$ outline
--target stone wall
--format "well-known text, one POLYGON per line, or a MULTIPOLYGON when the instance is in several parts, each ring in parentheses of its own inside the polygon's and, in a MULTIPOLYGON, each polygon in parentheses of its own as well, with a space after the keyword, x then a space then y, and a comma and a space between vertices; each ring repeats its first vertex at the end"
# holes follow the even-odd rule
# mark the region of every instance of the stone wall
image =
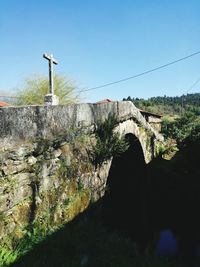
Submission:
POLYGON ((92 129, 97 122, 102 122, 110 115, 115 115, 119 121, 124 121, 128 119, 132 119, 146 129, 148 129, 153 132, 158 139, 162 138, 146 121, 137 108, 133 104, 132 102, 126 101, 120 101, 122 102, 117 102, 94 104, 86 104, 50 106, 36 106, 10 107, 0 108, 0 150, 13 146, 13 144, 29 140, 32 141, 38 138, 51 138, 56 135, 64 133, 69 129, 83 126, 92 129))
POLYGON ((162 122, 161 118, 158 118, 151 116, 148 117, 148 122, 153 128, 159 132, 161 132, 161 128, 162 128, 161 124, 162 122))
POLYGON ((105 121, 110 115, 115 115, 119 123, 116 129, 120 134, 133 133, 140 141, 146 162, 150 161, 155 154, 156 143, 162 141, 162 137, 148 124, 135 106, 130 102, 114 102, 99 104, 85 104, 61 106, 35 106, 0 108, 0 226, 0 232, 1 246, 11 248, 31 229, 39 229, 41 235, 54 231, 62 224, 71 220, 79 213, 86 209, 90 203, 103 196, 111 161, 104 162, 101 166, 94 166, 90 159, 90 153, 94 138, 92 134, 97 123, 105 121))
POLYGON ((82 132, 76 133, 72 132, 60 137, 49 139, 41 139, 34 142, 21 143, 5 151, 0 153, 0 234, 1 244, 3 247, 7 246, 11 249, 27 232, 30 228, 39 230, 43 234, 53 231, 66 222, 70 221, 78 214, 87 208, 90 203, 100 198, 104 193, 104 189, 110 165, 110 161, 106 162, 100 167, 95 167, 90 160, 89 150, 91 149, 91 136, 82 132))

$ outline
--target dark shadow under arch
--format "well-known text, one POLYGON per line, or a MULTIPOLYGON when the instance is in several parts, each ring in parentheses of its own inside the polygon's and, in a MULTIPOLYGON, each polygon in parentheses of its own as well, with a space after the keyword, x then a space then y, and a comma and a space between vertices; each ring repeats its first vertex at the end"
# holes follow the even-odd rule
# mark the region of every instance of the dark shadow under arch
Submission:
POLYGON ((129 144, 128 150, 119 156, 114 158, 113 159, 109 173, 103 207, 104 213, 105 224, 112 230, 120 231, 123 234, 127 235, 140 244, 140 247, 144 247, 147 241, 149 235, 148 212, 147 205, 148 199, 148 180, 146 172, 147 170, 143 152, 140 142, 133 134, 127 134, 125 137, 129 144))

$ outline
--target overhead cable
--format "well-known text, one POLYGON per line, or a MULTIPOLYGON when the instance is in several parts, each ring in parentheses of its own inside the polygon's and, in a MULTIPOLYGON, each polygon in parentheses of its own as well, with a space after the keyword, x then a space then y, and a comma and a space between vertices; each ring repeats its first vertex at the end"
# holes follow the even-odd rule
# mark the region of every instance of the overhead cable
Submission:
POLYGON ((187 59, 195 56, 199 54, 200 54, 200 51, 198 51, 196 52, 181 58, 165 64, 154 68, 132 76, 128 77, 118 80, 104 84, 94 87, 93 87, 86 89, 81 90, 77 93, 81 93, 84 92, 98 89, 109 86, 119 83, 124 82, 128 80, 136 78, 150 73, 161 69, 177 63, 181 61, 183 61, 187 59))

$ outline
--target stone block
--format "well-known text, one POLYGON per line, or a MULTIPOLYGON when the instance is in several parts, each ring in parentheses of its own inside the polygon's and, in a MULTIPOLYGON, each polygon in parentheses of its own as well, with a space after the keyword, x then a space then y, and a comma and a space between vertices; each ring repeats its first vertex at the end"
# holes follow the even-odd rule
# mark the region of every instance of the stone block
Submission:
POLYGON ((59 104, 59 100, 58 96, 50 94, 46 94, 48 95, 45 95, 44 101, 45 105, 58 105, 59 104))

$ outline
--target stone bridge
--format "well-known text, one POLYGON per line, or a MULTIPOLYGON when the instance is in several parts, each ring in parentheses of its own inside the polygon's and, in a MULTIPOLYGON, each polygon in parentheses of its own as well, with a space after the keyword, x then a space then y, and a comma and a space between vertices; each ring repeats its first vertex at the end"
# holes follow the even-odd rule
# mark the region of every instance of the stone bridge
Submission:
POLYGON ((8 107, 0 108, 0 232, 1 244, 6 243, 7 249, 12 249, 13 244, 19 241, 27 232, 30 226, 46 233, 73 219, 79 213, 86 209, 90 203, 103 196, 112 160, 108 160, 99 166, 94 166, 89 156, 94 139, 93 135, 96 125, 103 122, 110 116, 116 116, 118 123, 116 130, 122 135, 131 134, 137 139, 143 152, 144 162, 149 163, 159 152, 159 146, 163 138, 145 119, 137 108, 130 102, 118 102, 90 104, 81 104, 61 106, 38 106, 8 107))
POLYGON ((163 137, 148 123, 137 108, 130 101, 117 102, 93 104, 82 104, 61 106, 34 106, 14 107, 0 108, 0 150, 5 150, 16 145, 17 144, 36 140, 36 139, 41 138, 45 139, 54 138, 55 136, 64 134, 71 129, 84 127, 93 130, 97 123, 105 121, 110 115, 115 115, 119 122, 118 130, 122 135, 124 134, 131 133, 136 136, 139 140, 143 149, 145 161, 148 163, 154 155, 155 151, 152 150, 152 143, 150 147, 147 141, 148 137, 153 135, 153 144, 158 141, 162 141, 163 137))

